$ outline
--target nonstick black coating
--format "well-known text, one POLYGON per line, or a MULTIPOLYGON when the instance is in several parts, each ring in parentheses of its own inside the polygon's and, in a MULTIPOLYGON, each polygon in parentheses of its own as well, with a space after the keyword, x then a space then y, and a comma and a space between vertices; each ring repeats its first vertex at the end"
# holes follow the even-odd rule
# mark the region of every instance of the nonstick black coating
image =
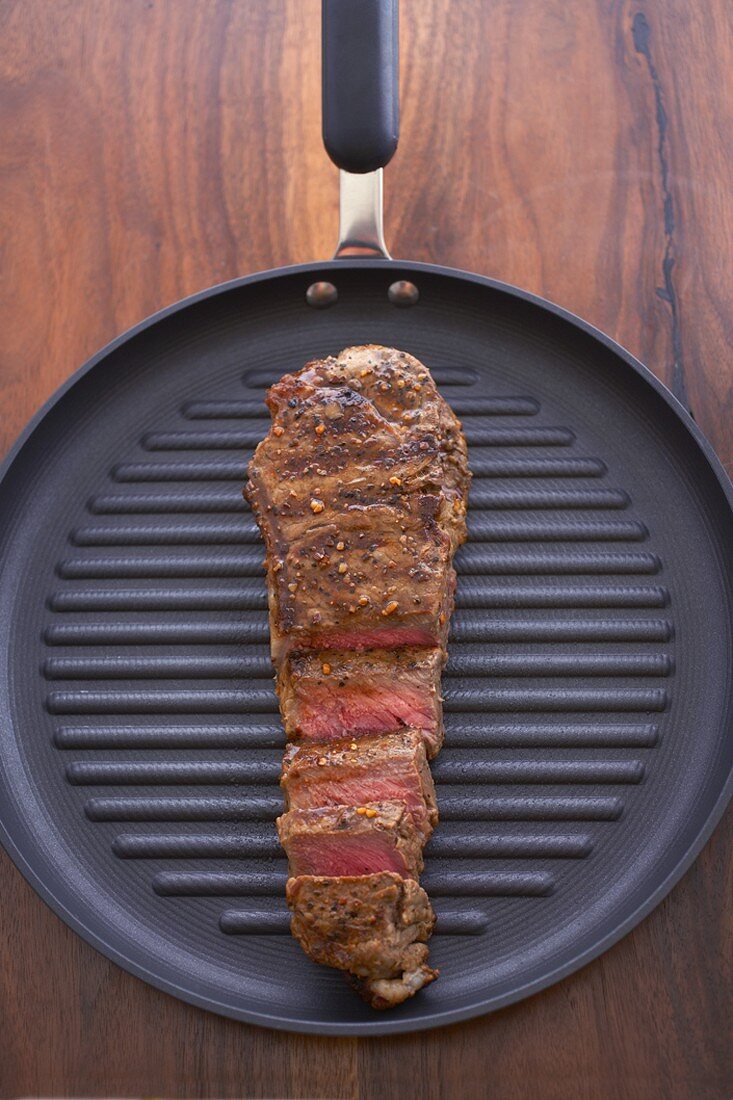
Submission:
POLYGON ((88 941, 135 974, 181 998, 228 1015, 280 1028, 351 1035, 417 1029, 466 1018, 517 1000, 573 971, 615 941, 656 904, 690 863, 720 815, 731 790, 732 523, 730 485, 706 442, 668 392, 617 346, 561 311, 487 280, 422 265, 358 261, 296 268, 231 284, 176 307, 122 338, 72 379, 37 417, 6 464, 0 495, 0 622, 2 654, 0 813, 5 847, 37 891, 88 941), (443 819, 428 851, 425 881, 440 917, 432 951, 441 979, 392 1014, 376 1015, 348 990, 337 973, 311 965, 288 935, 282 891, 285 868, 273 836, 282 737, 269 673, 260 544, 239 496, 247 452, 268 427, 261 405, 265 384, 312 358, 364 341, 395 345, 423 359, 464 421, 474 473, 470 542, 459 555, 459 593, 446 680, 447 744, 435 767, 443 819), (306 305, 306 287, 325 278, 337 285, 338 303, 321 311, 306 305), (418 284, 419 304, 401 310, 387 300, 388 285, 402 277, 418 284))

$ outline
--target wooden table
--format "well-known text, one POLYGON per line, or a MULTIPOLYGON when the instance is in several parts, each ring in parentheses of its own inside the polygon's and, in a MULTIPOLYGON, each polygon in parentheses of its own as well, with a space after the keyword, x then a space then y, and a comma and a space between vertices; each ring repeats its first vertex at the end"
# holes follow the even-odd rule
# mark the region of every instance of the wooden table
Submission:
MULTIPOLYGON (((529 288, 588 318, 644 360, 683 399, 733 472, 733 9, 728 0, 637 0, 402 0, 402 142, 386 178, 388 238, 396 255, 476 270, 529 288)), ((181 296, 252 270, 328 256, 335 244, 337 178, 320 145, 319 0, 0 0, 1 436, 7 447, 39 404, 93 351, 139 319, 181 296)), ((719 1100, 733 1096, 733 816, 730 812, 690 872, 650 918, 600 959, 558 986, 499 1014, 439 1031, 370 1042, 290 1036, 230 1022, 179 1003, 123 972, 76 937, 42 904, 4 855, 0 867, 0 1091, 3 1096, 77 1096, 433 1098, 719 1100)))

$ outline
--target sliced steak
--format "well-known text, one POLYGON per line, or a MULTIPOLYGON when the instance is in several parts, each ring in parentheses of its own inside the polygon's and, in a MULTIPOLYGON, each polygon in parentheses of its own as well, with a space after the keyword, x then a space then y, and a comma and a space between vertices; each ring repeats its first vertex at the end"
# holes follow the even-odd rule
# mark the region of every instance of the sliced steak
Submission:
POLYGON ((435 921, 429 900, 415 879, 422 869, 422 848, 437 821, 435 793, 426 757, 437 754, 443 737, 440 682, 456 583, 452 557, 464 538, 469 474, 462 428, 422 364, 402 351, 372 345, 351 348, 285 376, 267 392, 273 426, 251 459, 246 493, 265 541, 271 646, 284 725, 292 742, 285 753, 282 780, 288 810, 277 822, 290 867, 287 894, 293 933, 311 959, 344 970, 366 1001, 379 1009, 400 1003, 438 975, 427 964, 427 941, 435 921))
POLYGON ((325 742, 349 735, 360 737, 368 734, 389 732, 404 727, 420 728, 433 755, 442 740, 442 698, 440 692, 440 679, 445 653, 439 648, 403 648, 394 650, 376 649, 361 653, 328 651, 304 654, 290 653, 281 666, 278 678, 278 691, 284 725, 288 736, 309 741, 325 742))
POLYGON ((286 750, 281 781, 289 811, 327 806, 357 806, 370 802, 401 802, 407 808, 420 832, 427 838, 438 820, 434 786, 427 761, 422 734, 417 730, 405 730, 383 736, 334 743, 326 746, 292 745, 286 750))
POLYGON ((397 873, 385 872, 354 877, 302 876, 288 879, 286 895, 292 914, 291 930, 306 953, 315 961, 347 972, 362 995, 376 1008, 386 1008, 405 1000, 437 976, 437 972, 426 965, 428 950, 426 943, 433 929, 435 917, 426 893, 414 880, 404 879, 397 873))
POLYGON ((290 876, 357 876, 382 871, 395 872, 405 878, 416 878, 423 867, 422 851, 423 837, 403 802, 368 802, 359 806, 337 806, 292 810, 278 819, 277 824, 280 840, 288 856, 290 876))
POLYGON ((455 584, 450 558, 464 538, 468 476, 465 444, 458 421, 438 392, 426 369, 417 360, 393 349, 365 346, 309 365, 271 387, 267 399, 274 421, 270 432, 258 447, 249 467, 246 491, 267 546, 272 648, 276 662, 289 647, 359 649, 377 645, 444 645, 455 584))

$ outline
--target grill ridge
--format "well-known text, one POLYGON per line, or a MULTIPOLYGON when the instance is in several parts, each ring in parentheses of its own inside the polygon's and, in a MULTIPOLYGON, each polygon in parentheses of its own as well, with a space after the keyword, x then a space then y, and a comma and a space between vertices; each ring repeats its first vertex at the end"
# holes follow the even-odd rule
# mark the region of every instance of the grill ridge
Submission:
MULTIPOLYGON (((528 619, 478 617, 458 612, 453 618, 450 637, 453 642, 590 642, 669 641, 673 633, 672 622, 667 618, 546 618, 538 616, 528 619)), ((187 623, 158 621, 131 622, 127 621, 109 622, 87 621, 56 624, 46 629, 44 639, 48 645, 121 645, 158 644, 173 645, 266 643, 270 637, 266 615, 258 615, 248 619, 240 618, 236 621, 192 621, 187 623)))
MULTIPOLYGON (((205 555, 194 552, 161 555, 137 554, 133 557, 97 556, 82 556, 62 559, 56 573, 61 579, 151 579, 158 578, 261 577, 263 572, 263 557, 261 549, 244 549, 240 551, 205 555)), ((659 558, 647 552, 589 551, 581 552, 544 550, 532 552, 509 550, 498 551, 484 546, 468 545, 461 549, 457 562, 462 575, 525 575, 599 574, 618 575, 657 574, 660 569, 659 558)))
MULTIPOLYGON (((217 689, 197 690, 181 689, 121 690, 73 690, 53 691, 48 694, 46 704, 51 714, 120 714, 278 713, 277 700, 271 685, 238 690, 217 689)), ((470 686, 457 688, 449 684, 444 691, 444 706, 447 712, 556 711, 662 711, 666 705, 667 695, 664 688, 614 688, 491 688, 470 686)))
MULTIPOLYGON (((144 523, 94 524, 79 526, 72 532, 71 541, 75 546, 93 546, 242 545, 259 544, 259 536, 253 521, 233 517, 231 520, 184 522, 165 521, 144 523)), ((496 519, 468 514, 469 539, 481 542, 539 542, 554 541, 565 542, 644 541, 649 533, 640 521, 630 520, 507 518, 496 519)))
MULTIPOLYGON (((271 821, 284 809, 280 795, 264 797, 236 797, 218 794, 209 796, 95 796, 85 802, 85 814, 92 821, 213 821, 271 821)), ((610 821, 618 819, 623 811, 623 802, 616 796, 578 795, 511 795, 469 796, 444 793, 441 798, 441 818, 446 821, 610 821)))
MULTIPOLYGON (((140 762, 81 761, 68 764, 66 773, 70 783, 82 785, 131 784, 177 785, 182 784, 278 784, 282 760, 275 756, 255 757, 252 749, 246 761, 140 762)), ((641 782, 645 770, 639 760, 570 761, 566 760, 504 761, 468 760, 461 760, 457 750, 448 759, 435 762, 433 773, 436 780, 446 784, 578 784, 599 783, 624 784, 641 782)))
MULTIPOLYGON (((230 450, 241 452, 256 446, 264 434, 261 426, 246 429, 201 431, 185 430, 151 432, 143 437, 142 446, 146 451, 179 451, 230 450)), ((486 427, 467 420, 464 424, 464 434, 469 445, 495 447, 561 446, 571 446, 575 438, 571 430, 560 427, 486 427)))
MULTIPOLYGON (((190 514, 201 513, 237 514, 249 511, 241 494, 234 490, 211 489, 203 490, 187 490, 121 494, 109 493, 99 494, 89 499, 88 510, 95 515, 124 515, 169 513, 190 514)), ((471 498, 471 507, 475 510, 529 510, 598 509, 621 510, 628 506, 628 496, 623 490, 607 488, 507 488, 489 484, 475 486, 471 498)))
MULTIPOLYGON (((479 377, 478 373, 474 368, 458 365, 444 364, 431 367, 431 374, 436 385, 450 387, 466 387, 475 385, 479 377)), ((242 384, 248 388, 262 390, 269 388, 280 374, 273 374, 271 369, 250 368, 244 374, 241 379, 242 384)), ((453 403, 454 395, 450 394, 448 400, 453 403)))
MULTIPOLYGON (((290 931, 290 914, 283 906, 280 910, 274 906, 265 910, 224 910, 220 916, 219 923, 220 930, 226 934, 287 935, 290 931)), ((435 935, 480 935, 487 930, 489 922, 487 915, 479 910, 467 910, 459 911, 445 910, 438 903, 434 908, 437 918, 435 935)))
MULTIPOLYGON (((128 859, 278 858, 283 855, 275 831, 269 830, 265 833, 248 832, 247 837, 230 834, 148 834, 128 833, 118 834, 112 843, 112 849, 119 858, 128 859)), ((583 859, 593 850, 590 836, 582 832, 545 835, 508 834, 504 835, 437 835, 432 837, 426 850, 427 857, 450 857, 460 850, 461 858, 496 859, 583 859)))
MULTIPOLYGON (((223 458, 125 462, 114 467, 111 474, 113 481, 125 483, 160 481, 232 481, 240 485, 245 481, 248 455, 234 459, 223 458)), ((501 456, 494 454, 477 454, 470 459, 474 480, 486 477, 534 477, 541 478, 564 477, 582 478, 603 476, 606 471, 605 464, 597 458, 573 456, 501 456)))
MULTIPOLYGON (((44 675, 47 680, 70 679, 165 679, 178 678, 193 679, 257 677, 265 678, 273 674, 269 654, 250 656, 245 654, 213 656, 185 655, 100 657, 94 656, 69 656, 48 658, 44 664, 44 675)), ((456 647, 450 656, 444 675, 450 678, 473 676, 502 677, 561 676, 668 676, 672 669, 671 659, 667 654, 649 653, 576 654, 546 654, 524 653, 512 654, 466 653, 456 647)))
MULTIPOLYGON (((467 580, 456 593, 456 607, 460 609, 487 608, 588 608, 663 607, 668 603, 668 592, 660 585, 578 584, 551 584, 534 582, 529 584, 494 584, 480 580, 467 580)), ((63 612, 74 611, 152 610, 157 611, 202 610, 267 610, 267 598, 261 582, 242 581, 235 587, 202 587, 132 588, 68 589, 55 592, 50 597, 51 610, 63 612)))
MULTIPOLYGON (((253 723, 246 718, 233 725, 212 724, 149 726, 112 725, 58 726, 54 733, 54 743, 58 749, 143 749, 168 748, 189 749, 282 747, 284 735, 278 721, 253 723)), ((573 721, 551 724, 497 722, 488 727, 485 722, 463 715, 447 715, 446 726, 449 748, 532 748, 654 747, 660 738, 657 724, 646 723, 636 724, 599 721, 590 724, 573 721)))
MULTIPOLYGON (((451 406, 457 415, 484 415, 507 416, 511 415, 534 416, 539 410, 539 403, 532 398, 522 397, 475 397, 471 398, 451 397, 451 406)), ((262 401, 212 401, 201 400, 188 402, 182 406, 182 415, 189 420, 205 419, 256 419, 267 420, 269 415, 262 401)))
MULTIPOLYGON (((284 894, 287 875, 283 872, 192 872, 160 871, 153 878, 153 888, 160 896, 280 896, 284 894)), ((549 872, 505 872, 472 870, 468 872, 427 872, 420 878, 429 894, 453 897, 531 896, 544 896, 553 892, 555 881, 549 872)))

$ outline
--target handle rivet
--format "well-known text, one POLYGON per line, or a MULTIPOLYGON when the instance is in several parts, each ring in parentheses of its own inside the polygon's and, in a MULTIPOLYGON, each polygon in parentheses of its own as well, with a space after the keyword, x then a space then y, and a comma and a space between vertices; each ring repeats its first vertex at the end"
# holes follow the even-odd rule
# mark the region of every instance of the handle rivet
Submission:
POLYGON ((306 292, 306 298, 307 304, 314 308, 326 308, 336 303, 338 297, 338 293, 336 287, 332 283, 324 281, 320 281, 310 285, 306 292))
POLYGON ((415 305, 419 299, 419 292, 417 287, 411 282, 404 280, 400 280, 391 284, 388 289, 388 297, 390 302, 399 307, 406 307, 415 305))

